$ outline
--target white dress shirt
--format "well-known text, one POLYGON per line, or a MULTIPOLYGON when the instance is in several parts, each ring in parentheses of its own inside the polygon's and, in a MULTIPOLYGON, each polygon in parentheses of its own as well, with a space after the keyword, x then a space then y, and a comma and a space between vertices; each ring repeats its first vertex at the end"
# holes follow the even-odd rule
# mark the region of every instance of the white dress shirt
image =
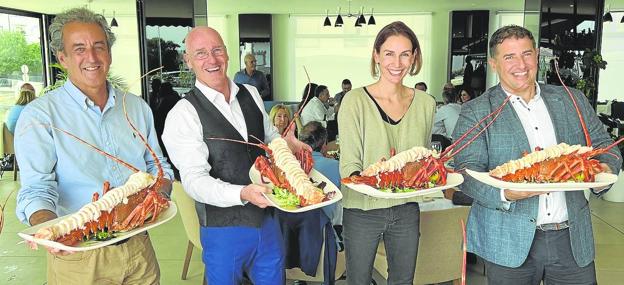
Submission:
MULTIPOLYGON (((506 94, 511 97, 509 102, 516 112, 525 131, 531 150, 534 151, 536 147, 544 148, 558 144, 557 143, 555 132, 553 124, 547 108, 541 95, 541 91, 536 82, 536 95, 527 103, 520 97, 512 94, 503 89, 506 94)), ((551 193, 539 195, 539 209, 536 224, 538 225, 552 223, 560 223, 568 220, 567 206, 564 192, 551 192, 551 193)), ((501 197, 505 202, 504 191, 501 191, 501 197)))
POLYGON ((317 121, 322 123, 325 128, 326 126, 326 121, 334 119, 334 107, 326 108, 322 101, 317 97, 313 97, 304 108, 301 113, 301 118, 303 126, 304 125, 312 121, 317 121))
POLYGON ((461 109, 461 105, 454 103, 448 103, 438 108, 434 116, 434 123, 432 131, 433 134, 440 134, 452 139, 452 134, 460 114, 461 109))
MULTIPOLYGON (((196 201, 220 207, 227 207, 244 204, 240 197, 240 192, 245 185, 235 185, 211 176, 209 173, 212 167, 208 162, 209 152, 208 148, 204 141, 202 127, 197 111, 188 100, 180 100, 167 115, 162 138, 171 160, 180 171, 183 186, 185 191, 196 201)), ((224 95, 196 80, 195 85, 207 99, 211 101, 221 113, 235 128, 243 138, 247 139, 247 129, 241 108, 236 96, 239 90, 238 86, 230 79, 230 102, 226 102, 224 95)), ((245 86, 262 112, 265 135, 264 139, 266 143, 280 135, 271 122, 264 108, 263 102, 256 88, 245 83, 245 86)), ((248 175, 248 173, 241 173, 241 175, 248 175)))

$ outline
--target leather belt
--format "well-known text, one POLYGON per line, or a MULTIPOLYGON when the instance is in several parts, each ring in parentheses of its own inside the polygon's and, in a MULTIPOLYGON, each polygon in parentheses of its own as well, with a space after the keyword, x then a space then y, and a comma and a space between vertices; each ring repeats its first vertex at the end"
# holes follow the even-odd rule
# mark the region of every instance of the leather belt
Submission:
POLYGON ((565 222, 557 223, 551 223, 538 225, 535 227, 539 230, 544 231, 556 231, 565 229, 569 228, 569 224, 568 221, 563 221, 565 222))

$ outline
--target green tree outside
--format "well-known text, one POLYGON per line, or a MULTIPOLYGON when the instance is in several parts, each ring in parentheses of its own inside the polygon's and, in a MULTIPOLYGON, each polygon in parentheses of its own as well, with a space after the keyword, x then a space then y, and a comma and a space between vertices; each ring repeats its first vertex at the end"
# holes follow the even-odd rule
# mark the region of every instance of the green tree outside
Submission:
POLYGON ((42 63, 40 43, 27 43, 25 33, 22 31, 0 31, 0 77, 5 77, 8 75, 21 75, 21 66, 25 64, 29 67, 29 75, 41 74, 42 70, 42 63))

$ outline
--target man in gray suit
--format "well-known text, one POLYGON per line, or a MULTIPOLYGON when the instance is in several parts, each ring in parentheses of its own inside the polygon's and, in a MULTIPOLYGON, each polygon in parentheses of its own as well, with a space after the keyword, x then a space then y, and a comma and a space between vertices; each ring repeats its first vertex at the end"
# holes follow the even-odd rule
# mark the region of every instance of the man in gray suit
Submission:
MULTIPOLYGON (((543 280, 545 284, 595 284, 594 245, 589 207, 583 191, 551 192, 523 192, 491 187, 465 174, 465 181, 461 186, 461 190, 475 199, 468 220, 468 251, 476 253, 485 260, 489 284, 538 284, 543 280)), ((456 169, 471 169, 477 171, 488 171, 510 160, 520 158, 523 152, 530 152, 537 147, 543 148, 563 142, 573 145, 586 145, 579 118, 570 97, 562 87, 536 83, 538 55, 531 32, 520 26, 505 26, 494 32, 489 44, 490 53, 489 64, 497 72, 501 83, 491 88, 479 97, 463 105, 453 136, 458 138, 482 118, 500 106, 507 97, 511 97, 498 118, 490 127, 462 152, 455 157, 456 169)), ((580 91, 572 90, 583 118, 587 125, 592 143, 595 148, 601 148, 613 143, 588 101, 580 91)), ((620 152, 614 147, 609 154, 596 157, 605 171, 618 173, 622 162, 620 152)), ((591 189, 596 194, 606 189, 591 189)))

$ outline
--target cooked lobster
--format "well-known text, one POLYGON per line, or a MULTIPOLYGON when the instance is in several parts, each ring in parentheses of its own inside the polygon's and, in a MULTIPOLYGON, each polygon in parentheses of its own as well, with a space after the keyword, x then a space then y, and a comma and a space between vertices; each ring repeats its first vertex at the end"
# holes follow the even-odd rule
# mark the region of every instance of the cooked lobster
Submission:
POLYGON ((169 201, 157 191, 164 184, 164 173, 159 159, 144 137, 133 125, 125 109, 125 94, 123 102, 126 119, 133 131, 143 142, 152 156, 158 168, 158 173, 156 177, 150 174, 143 172, 124 161, 109 154, 65 130, 50 126, 54 130, 64 133, 94 149, 109 158, 134 171, 125 184, 111 190, 109 183, 105 181, 102 198, 97 191, 93 195, 92 202, 87 204, 74 214, 69 215, 55 223, 40 229, 33 235, 37 238, 51 240, 70 246, 94 238, 98 240, 104 240, 112 238, 115 232, 128 231, 141 226, 145 223, 154 221, 163 210, 169 207, 169 201))
POLYGON ((423 147, 417 146, 394 155, 393 154, 394 150, 391 150, 391 157, 387 160, 383 158, 362 171, 359 175, 354 175, 342 179, 341 183, 349 183, 362 184, 381 189, 389 189, 393 191, 398 188, 420 189, 433 187, 446 184, 447 175, 449 171, 444 165, 446 162, 466 147, 492 124, 510 99, 508 97, 501 106, 483 118, 445 150, 441 153, 423 147), (455 147, 465 139, 483 123, 485 124, 479 132, 465 144, 455 150, 455 147), (485 122, 488 118, 490 121, 486 123, 485 122))
POLYGON ((316 204, 331 199, 333 192, 325 193, 323 189, 315 186, 308 175, 313 167, 313 159, 311 153, 307 150, 303 150, 295 154, 292 153, 285 139, 281 137, 272 140, 268 145, 260 143, 254 143, 223 138, 209 138, 213 140, 219 140, 235 142, 247 144, 259 147, 266 151, 268 157, 262 156, 258 156, 254 162, 254 166, 260 173, 262 178, 267 177, 274 186, 285 189, 298 197, 300 207, 316 204))
POLYGON ((560 182, 591 182, 595 181, 595 175, 604 171, 598 160, 593 158, 599 155, 607 153, 609 150, 624 140, 624 137, 614 143, 602 149, 593 149, 592 142, 586 124, 582 116, 576 100, 571 92, 560 77, 557 64, 555 64, 556 72, 564 88, 571 99, 580 121, 585 136, 586 146, 576 145, 568 145, 564 143, 542 149, 536 149, 536 151, 529 154, 525 153, 522 158, 505 163, 493 169, 489 173, 491 176, 505 181, 512 182, 553 183, 560 182))

